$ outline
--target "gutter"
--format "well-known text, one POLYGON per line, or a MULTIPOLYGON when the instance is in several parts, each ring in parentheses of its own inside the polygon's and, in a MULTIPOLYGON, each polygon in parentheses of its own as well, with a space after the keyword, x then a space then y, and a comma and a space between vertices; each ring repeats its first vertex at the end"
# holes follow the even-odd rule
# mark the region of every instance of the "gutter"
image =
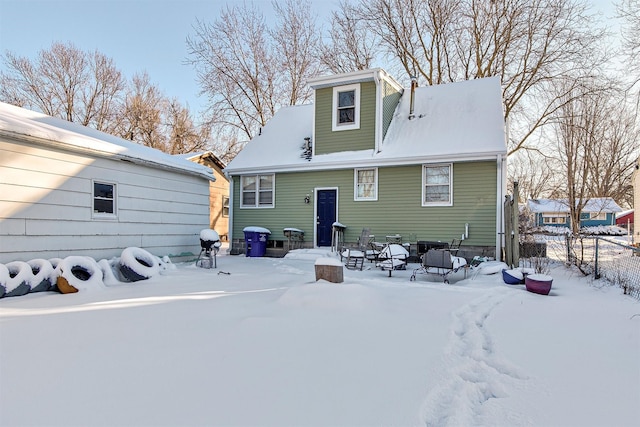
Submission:
MULTIPOLYGON (((19 142, 24 141, 50 148, 65 151, 82 154, 87 154, 96 157, 113 160, 119 160, 139 165, 147 166, 152 168, 187 174, 204 178, 210 181, 215 181, 215 177, 209 168, 202 166, 202 172, 196 169, 182 168, 177 165, 165 164, 142 158, 125 154, 108 152, 85 147, 80 147, 72 144, 39 137, 35 137, 27 134, 0 129, 0 135, 19 142)), ((163 153, 169 156, 169 154, 163 153)))
POLYGON ((445 155, 425 157, 405 157, 392 159, 378 158, 372 158, 356 160, 352 159, 347 159, 339 161, 328 161, 314 164, 314 160, 301 164, 290 164, 241 168, 229 170, 225 168, 225 175, 229 176, 253 173, 274 173, 312 171, 319 171, 341 169, 351 169, 361 167, 405 166, 429 163, 456 162, 479 161, 488 160, 495 161, 497 156, 506 156, 505 152, 491 152, 478 155, 469 154, 457 156, 445 155))

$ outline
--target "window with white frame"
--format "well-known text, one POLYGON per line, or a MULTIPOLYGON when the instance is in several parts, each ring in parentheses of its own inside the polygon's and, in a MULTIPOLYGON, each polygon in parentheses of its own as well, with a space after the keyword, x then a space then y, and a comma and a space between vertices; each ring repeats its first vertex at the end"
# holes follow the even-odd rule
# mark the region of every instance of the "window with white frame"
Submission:
POLYGON ((550 215, 543 216, 543 224, 566 224, 566 217, 565 215, 557 214, 558 215, 548 216, 550 215))
POLYGON ((437 164, 435 165, 423 165, 423 191, 422 206, 451 206, 453 203, 452 168, 452 164, 437 164))
POLYGON ((345 130, 359 129, 360 107, 360 84, 354 84, 352 85, 333 87, 333 97, 332 130, 336 131, 345 130))
POLYGON ((378 172, 377 168, 371 168, 369 169, 355 169, 354 173, 355 189, 355 200, 377 200, 377 190, 378 172))
POLYGON ((591 212, 590 215, 590 220, 594 220, 603 221, 607 219, 607 214, 604 212, 591 212))
POLYGON ((116 185, 112 183, 93 181, 93 216, 97 218, 115 218, 117 210, 116 201, 117 192, 116 191, 116 185))
POLYGON ((223 195, 222 198, 222 217, 229 217, 229 196, 223 195))
POLYGON ((274 207, 274 177, 273 173, 268 175, 249 175, 241 177, 241 207, 245 208, 260 207, 274 207))

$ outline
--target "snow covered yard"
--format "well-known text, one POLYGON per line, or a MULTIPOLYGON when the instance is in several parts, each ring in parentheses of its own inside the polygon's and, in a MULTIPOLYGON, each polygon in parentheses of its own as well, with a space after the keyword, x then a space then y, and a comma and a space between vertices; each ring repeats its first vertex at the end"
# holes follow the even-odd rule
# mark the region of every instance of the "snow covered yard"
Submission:
POLYGON ((204 270, 187 263, 148 280, 68 294, 37 293, 0 300, 0 425, 117 426, 250 426, 466 426, 470 425, 513 426, 632 426, 640 419, 640 302, 622 295, 619 288, 598 286, 560 266, 552 271, 553 287, 549 296, 528 293, 522 285, 505 285, 500 275, 451 275, 451 285, 444 285, 440 277, 419 275, 415 282, 408 281, 415 264, 392 275, 374 268, 363 271, 344 270, 345 283, 315 282, 314 260, 330 253, 320 250, 296 250, 283 259, 218 256, 218 269, 204 270))

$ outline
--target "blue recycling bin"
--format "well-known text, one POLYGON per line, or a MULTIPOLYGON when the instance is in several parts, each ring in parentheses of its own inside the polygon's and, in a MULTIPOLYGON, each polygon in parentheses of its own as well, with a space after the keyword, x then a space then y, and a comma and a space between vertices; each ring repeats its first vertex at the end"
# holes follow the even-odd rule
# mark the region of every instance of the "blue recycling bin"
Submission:
POLYGON ((265 255, 268 238, 271 233, 268 229, 261 227, 245 227, 243 230, 244 234, 246 251, 245 256, 250 257, 261 257, 265 255))

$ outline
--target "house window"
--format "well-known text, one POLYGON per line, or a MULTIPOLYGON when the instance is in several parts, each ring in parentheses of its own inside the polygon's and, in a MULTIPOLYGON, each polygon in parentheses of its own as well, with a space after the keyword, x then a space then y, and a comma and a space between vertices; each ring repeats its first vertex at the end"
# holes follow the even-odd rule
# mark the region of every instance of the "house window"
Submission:
POLYGON ((563 214, 563 216, 543 216, 543 224, 558 225, 562 225, 566 224, 566 218, 563 214))
POLYGON ((241 177, 241 207, 245 208, 258 207, 274 207, 274 174, 269 175, 250 175, 241 177))
POLYGON ((607 218, 607 214, 603 212, 597 213, 599 212, 591 212, 590 215, 590 220, 605 221, 607 218))
POLYGON ((229 217, 229 196, 223 195, 222 198, 222 216, 225 217, 229 217))
POLYGON ((377 200, 377 168, 370 169, 355 169, 355 200, 377 200))
POLYGON ((116 185, 112 183, 93 181, 93 217, 111 218, 116 216, 116 185))
POLYGON ((360 84, 333 87, 333 105, 332 130, 337 131, 346 130, 359 129, 360 103, 360 84))
POLYGON ((438 165, 423 165, 423 197, 422 206, 450 206, 453 204, 452 183, 452 164, 440 164, 438 165))

